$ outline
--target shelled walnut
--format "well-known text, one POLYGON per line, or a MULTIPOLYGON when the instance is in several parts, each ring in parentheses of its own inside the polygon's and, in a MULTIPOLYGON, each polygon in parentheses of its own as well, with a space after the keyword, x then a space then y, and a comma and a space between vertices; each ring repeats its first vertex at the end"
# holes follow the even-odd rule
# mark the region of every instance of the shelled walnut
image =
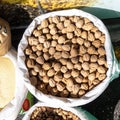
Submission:
POLYGON ((79 117, 70 111, 65 110, 61 108, 55 108, 44 106, 39 106, 41 107, 37 107, 32 113, 30 117, 30 120, 70 120, 68 119, 73 120, 81 120, 79 117))
POLYGON ((53 96, 66 97, 73 98, 80 97, 86 93, 97 85, 107 77, 106 72, 107 74, 108 67, 107 69, 106 52, 104 46, 105 39, 105 34, 102 32, 87 18, 82 17, 78 16, 53 16, 55 17, 50 17, 43 20, 33 31, 31 35, 32 36, 28 36, 28 45, 25 50, 26 60, 26 65, 28 69, 30 77, 31 84, 33 85, 42 92, 48 94, 55 95, 53 96), (37 84, 42 84, 40 85, 37 84))

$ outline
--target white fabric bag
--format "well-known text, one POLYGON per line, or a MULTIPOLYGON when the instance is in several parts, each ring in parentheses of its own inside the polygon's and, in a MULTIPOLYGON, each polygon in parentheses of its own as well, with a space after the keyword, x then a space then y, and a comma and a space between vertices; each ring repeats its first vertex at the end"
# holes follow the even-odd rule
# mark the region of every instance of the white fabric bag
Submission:
POLYGON ((13 99, 5 108, 0 111, 0 120, 15 120, 17 117, 18 113, 19 113, 24 100, 26 96, 28 90, 27 89, 24 84, 23 79, 22 75, 21 77, 21 72, 18 68, 17 63, 17 55, 16 51, 12 48, 4 57, 6 57, 10 59, 13 63, 15 68, 16 78, 16 82, 15 95, 13 99))
POLYGON ((96 17, 90 14, 80 10, 75 9, 71 9, 69 10, 64 10, 60 11, 52 12, 36 17, 28 27, 24 33, 19 45, 18 50, 18 65, 23 74, 24 80, 25 85, 28 89, 37 99, 46 103, 51 103, 60 105, 71 106, 78 106, 86 104, 92 101, 102 94, 102 92, 106 89, 110 82, 112 78, 118 77, 119 73, 118 68, 118 63, 115 57, 111 42, 109 33, 104 24, 96 17), (29 80, 28 70, 27 69, 25 63, 25 57, 24 50, 28 44, 27 39, 28 36, 31 36, 31 34, 34 29, 37 25, 41 23, 42 20, 51 16, 57 16, 55 15, 60 16, 80 16, 85 17, 91 20, 94 24, 94 25, 98 27, 100 31, 102 31, 105 35, 106 39, 105 44, 105 48, 107 55, 107 60, 108 68, 107 75, 106 79, 101 82, 100 84, 95 87, 90 91, 88 92, 80 98, 67 98, 57 97, 49 95, 46 95, 42 93, 42 92, 38 90, 33 86, 31 84, 29 80))

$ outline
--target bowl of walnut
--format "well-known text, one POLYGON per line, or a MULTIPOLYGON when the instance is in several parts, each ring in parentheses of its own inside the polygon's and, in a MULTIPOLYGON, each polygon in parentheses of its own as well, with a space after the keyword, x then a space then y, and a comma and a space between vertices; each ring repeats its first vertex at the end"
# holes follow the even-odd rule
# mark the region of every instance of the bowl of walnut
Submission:
POLYGON ((109 84, 112 73, 113 65, 114 58, 112 57, 114 53, 112 51, 112 46, 109 34, 105 26, 99 19, 92 15, 83 11, 75 9, 71 9, 69 10, 65 10, 47 13, 37 17, 33 21, 28 27, 23 35, 18 48, 18 65, 21 70, 24 77, 24 82, 29 91, 39 100, 47 103, 51 103, 72 106, 84 105, 92 101, 98 97, 106 88, 109 84))
POLYGON ((91 119, 97 120, 90 114, 89 113, 89 118, 87 115, 84 110, 75 108, 66 107, 64 106, 65 107, 61 106, 63 107, 59 106, 55 106, 52 104, 48 104, 39 102, 36 104, 31 108, 30 109, 25 115, 22 120, 91 120, 89 119, 93 120, 91 119))

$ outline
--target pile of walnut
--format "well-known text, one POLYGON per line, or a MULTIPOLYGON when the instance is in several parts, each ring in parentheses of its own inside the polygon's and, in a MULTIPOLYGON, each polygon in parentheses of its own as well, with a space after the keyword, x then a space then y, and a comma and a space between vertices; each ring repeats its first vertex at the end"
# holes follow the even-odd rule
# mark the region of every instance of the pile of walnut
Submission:
POLYGON ((55 96, 75 98, 79 98, 98 84, 103 80, 106 78, 107 66, 106 58, 106 54, 104 46, 105 38, 105 34, 100 31, 89 19, 77 16, 57 16, 53 17, 50 17, 43 20, 40 25, 37 26, 33 31, 31 35, 32 36, 28 36, 28 45, 25 50, 26 60, 26 65, 28 69, 31 83, 33 85, 39 90, 46 94, 49 94, 55 96))
POLYGON ((56 108, 46 107, 42 106, 44 107, 37 107, 32 113, 30 120, 79 120, 81 119, 76 116, 76 115, 69 111, 64 110, 60 108, 56 108))

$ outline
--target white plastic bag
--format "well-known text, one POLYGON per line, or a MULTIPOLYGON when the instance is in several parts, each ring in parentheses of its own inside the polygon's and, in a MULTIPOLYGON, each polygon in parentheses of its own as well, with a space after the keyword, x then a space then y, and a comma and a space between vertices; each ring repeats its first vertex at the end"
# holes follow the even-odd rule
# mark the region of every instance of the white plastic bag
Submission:
POLYGON ((23 36, 20 42, 18 49, 18 65, 21 70, 24 74, 23 73, 25 79, 24 80, 25 84, 28 89, 37 99, 46 103, 51 103, 60 105, 71 106, 78 106, 86 104, 94 100, 95 99, 106 89, 114 75, 114 79, 116 76, 117 78, 119 74, 118 70, 116 73, 116 71, 118 68, 118 64, 116 59, 114 53, 111 42, 110 37, 108 31, 103 23, 96 17, 90 14, 80 10, 74 9, 70 9, 72 10, 64 10, 60 11, 52 12, 45 14, 42 15, 34 19, 33 21, 28 27, 23 35, 23 36), (29 80, 28 70, 27 69, 25 63, 25 59, 24 50, 28 44, 27 39, 28 36, 31 36, 31 34, 34 29, 37 25, 41 23, 42 20, 51 16, 56 16, 54 15, 63 16, 79 16, 86 17, 91 20, 94 24, 94 25, 98 27, 100 31, 102 31, 105 35, 106 39, 105 44, 105 48, 107 55, 107 60, 108 68, 107 75, 106 79, 102 81, 102 82, 80 98, 67 98, 57 97, 49 95, 46 95, 41 92, 38 90, 33 86, 31 84, 29 80))
POLYGON ((42 107, 42 106, 54 108, 60 108, 64 110, 69 111, 76 115, 82 120, 98 120, 96 118, 89 113, 85 111, 80 108, 73 108, 62 106, 57 106, 59 105, 55 106, 54 104, 49 103, 49 104, 39 102, 32 107, 31 108, 26 114, 23 118, 22 120, 30 120, 30 117, 33 111, 38 107, 42 107))
POLYGON ((0 120, 14 120, 16 119, 18 114, 20 110, 24 100, 26 96, 28 90, 26 88, 23 81, 23 77, 21 76, 21 72, 18 68, 17 63, 17 55, 16 51, 12 48, 4 57, 6 57, 10 59, 13 63, 15 68, 16 78, 16 84, 15 95, 13 99, 5 108, 0 111, 0 120))

